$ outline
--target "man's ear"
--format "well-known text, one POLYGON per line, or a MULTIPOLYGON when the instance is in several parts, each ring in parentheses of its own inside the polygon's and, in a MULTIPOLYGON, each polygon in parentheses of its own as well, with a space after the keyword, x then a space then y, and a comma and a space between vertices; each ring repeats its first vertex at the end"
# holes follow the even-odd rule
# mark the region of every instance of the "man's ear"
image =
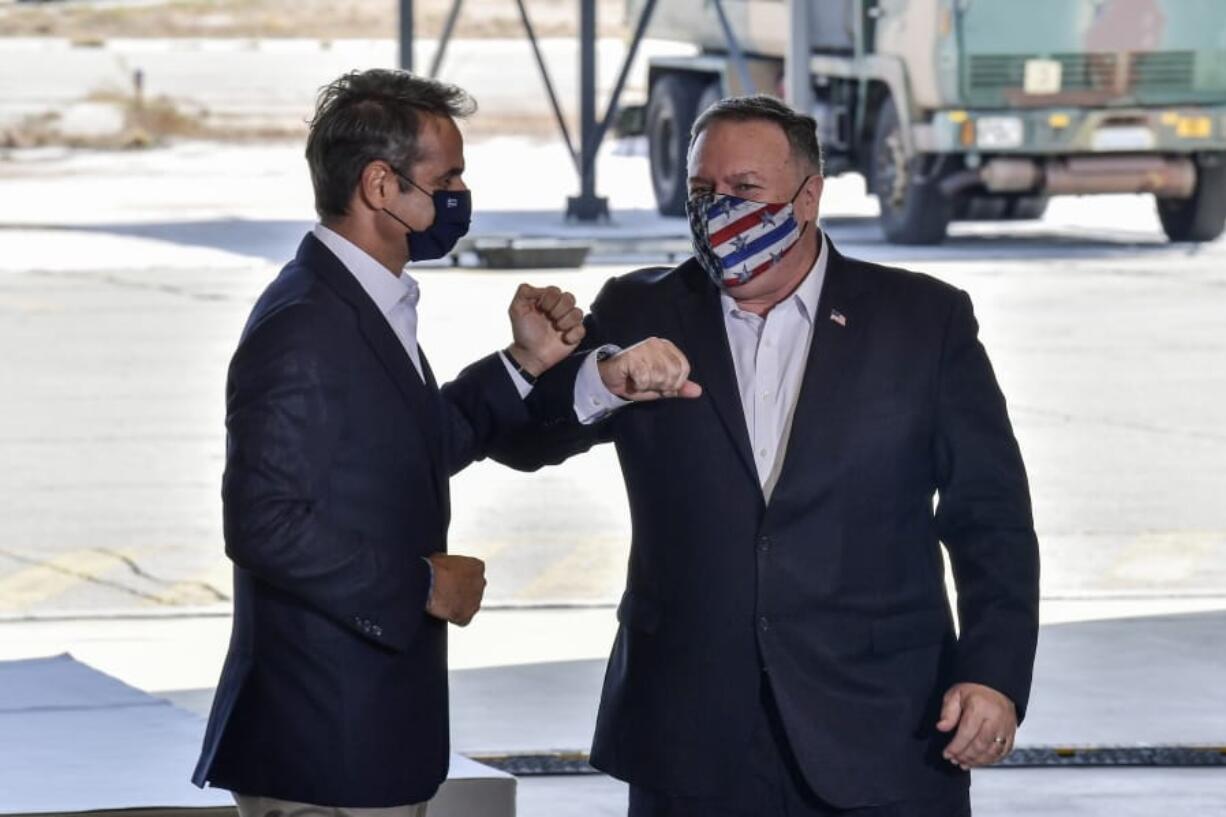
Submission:
POLYGON ((820 201, 824 186, 824 179, 820 174, 816 173, 807 179, 803 185, 798 201, 801 216, 806 221, 816 221, 820 210, 820 201))
POLYGON ((387 207, 399 191, 397 180, 387 164, 380 160, 375 160, 368 163, 364 168, 361 174, 356 194, 364 205, 373 210, 381 210, 387 207))

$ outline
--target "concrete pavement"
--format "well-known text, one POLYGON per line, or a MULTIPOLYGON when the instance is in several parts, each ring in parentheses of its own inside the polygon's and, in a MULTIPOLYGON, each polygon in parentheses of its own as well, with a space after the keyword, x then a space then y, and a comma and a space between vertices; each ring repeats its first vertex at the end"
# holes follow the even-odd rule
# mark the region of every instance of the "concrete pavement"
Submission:
MULTIPOLYGON (((1045 602, 1031 713, 1018 736, 1019 747, 1196 745, 1226 747, 1226 712, 1219 683, 1226 666, 1226 605, 1183 600, 1155 602, 1045 602), (1119 618, 1126 608, 1138 615, 1119 618)), ((588 749, 606 654, 615 627, 612 610, 527 610, 484 611, 468 630, 451 630, 453 741, 456 750, 474 755, 588 749)), ((0 623, 0 660, 65 652, 132 685, 150 691, 204 717, 228 636, 228 616, 162 615, 0 623)), ((1226 811, 1226 766, 1210 768, 1002 768, 975 773, 973 792, 978 817, 1133 817, 1215 815, 1226 811)), ((518 813, 523 817, 581 817, 625 814, 625 785, 599 776, 521 777, 518 813)))

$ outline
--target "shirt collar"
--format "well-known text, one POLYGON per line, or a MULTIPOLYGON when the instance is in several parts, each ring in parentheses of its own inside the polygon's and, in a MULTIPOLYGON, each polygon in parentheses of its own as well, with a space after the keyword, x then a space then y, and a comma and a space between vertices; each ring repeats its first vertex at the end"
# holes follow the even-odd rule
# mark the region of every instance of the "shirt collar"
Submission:
MULTIPOLYGON (((829 257, 828 244, 823 231, 818 228, 819 253, 810 271, 787 300, 791 300, 796 303, 802 316, 812 324, 816 315, 823 286, 829 257)), ((725 314, 733 314, 744 313, 739 308, 735 299, 725 292, 721 292, 721 299, 725 314)))
POLYGON ((312 232, 338 259, 357 280, 363 289, 385 316, 407 298, 411 306, 416 306, 420 296, 419 283, 406 272, 397 277, 384 266, 355 244, 331 229, 317 222, 312 232))

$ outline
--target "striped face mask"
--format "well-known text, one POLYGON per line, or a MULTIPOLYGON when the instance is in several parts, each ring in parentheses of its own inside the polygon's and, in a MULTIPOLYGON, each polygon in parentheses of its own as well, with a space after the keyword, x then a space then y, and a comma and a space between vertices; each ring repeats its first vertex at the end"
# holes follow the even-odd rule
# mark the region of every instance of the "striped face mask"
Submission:
POLYGON ((705 193, 690 198, 686 204, 695 256, 712 280, 720 287, 733 288, 745 284, 778 264, 800 239, 804 228, 795 219, 794 200, 809 178, 805 178, 790 201, 781 203, 760 202, 723 194, 705 193))

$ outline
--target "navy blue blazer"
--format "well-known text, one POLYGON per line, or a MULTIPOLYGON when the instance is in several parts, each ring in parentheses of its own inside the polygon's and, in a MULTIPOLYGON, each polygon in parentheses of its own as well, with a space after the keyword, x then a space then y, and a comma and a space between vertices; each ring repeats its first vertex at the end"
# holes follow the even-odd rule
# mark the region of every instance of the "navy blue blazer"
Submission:
POLYGON ((429 800, 447 774, 449 751, 445 624, 425 614, 430 578, 424 556, 446 550, 449 513, 448 477, 484 455, 494 435, 527 420, 527 411, 497 354, 479 361, 440 391, 423 356, 424 383, 385 318, 340 261, 310 234, 254 307, 230 366, 226 393, 227 456, 223 487, 225 547, 235 566, 232 638, 193 781, 244 793, 322 805, 361 807, 399 806, 429 800))
POLYGON ((769 679, 791 746, 811 786, 823 799, 845 808, 941 795, 968 784, 967 777, 940 757, 949 737, 935 732, 942 695, 956 681, 973 681, 1000 690, 1025 712, 1037 639, 1038 555, 1024 465, 966 294, 929 277, 845 258, 832 245, 815 330, 780 478, 769 505, 765 502, 752 456, 717 290, 692 259, 674 269, 648 269, 610 280, 591 307, 583 350, 608 342, 626 347, 653 335, 671 340, 687 355, 704 394, 697 400, 665 400, 624 408, 602 423, 584 428, 573 419, 573 385, 581 354, 542 376, 529 402, 539 419, 530 431, 497 444, 493 457, 522 470, 557 462, 603 441, 615 442, 627 490, 633 529, 626 590, 617 612, 620 626, 607 669, 592 753, 592 765, 633 784, 678 795, 720 796, 744 763, 764 679, 769 679), (960 636, 956 635, 945 591, 941 542, 948 550, 959 594, 960 636))

